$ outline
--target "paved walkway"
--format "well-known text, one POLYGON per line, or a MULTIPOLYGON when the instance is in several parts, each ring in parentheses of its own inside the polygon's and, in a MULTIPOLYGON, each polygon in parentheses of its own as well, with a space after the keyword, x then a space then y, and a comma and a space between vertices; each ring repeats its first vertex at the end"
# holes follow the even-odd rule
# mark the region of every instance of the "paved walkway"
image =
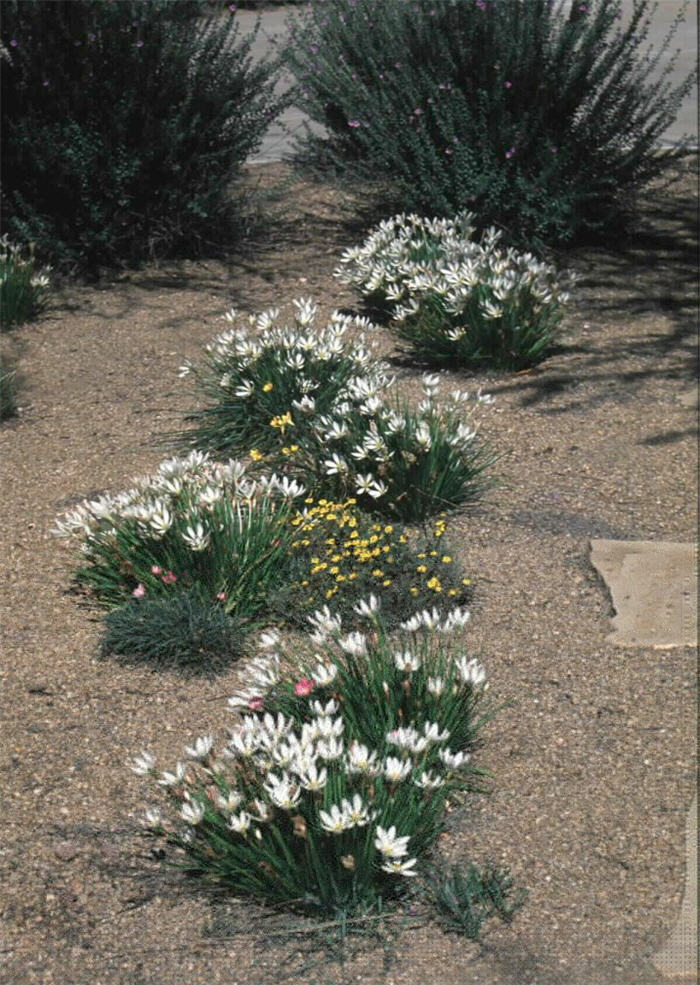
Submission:
MULTIPOLYGON (((290 107, 269 129, 257 154, 251 159, 251 163, 262 163, 280 160, 292 153, 293 134, 300 132, 308 119, 295 107, 290 107)), ((282 45, 286 37, 286 20, 292 8, 278 7, 264 10, 259 14, 252 11, 240 11, 237 16, 243 31, 252 31, 258 17, 262 17, 261 29, 253 47, 253 56, 259 58, 282 45)), ((672 78, 673 83, 679 83, 696 66, 698 57, 698 37, 694 3, 688 3, 684 22, 676 35, 672 50, 666 56, 663 64, 667 64, 674 49, 680 49, 680 56, 672 78)), ((697 147, 698 135, 698 97, 696 88, 683 103, 677 118, 663 135, 662 144, 674 145, 686 134, 693 136, 697 147)), ((660 0, 650 28, 648 42, 658 49, 672 24, 684 7, 683 0, 660 0)), ((634 0, 622 0, 624 17, 628 18, 632 12, 634 0)))

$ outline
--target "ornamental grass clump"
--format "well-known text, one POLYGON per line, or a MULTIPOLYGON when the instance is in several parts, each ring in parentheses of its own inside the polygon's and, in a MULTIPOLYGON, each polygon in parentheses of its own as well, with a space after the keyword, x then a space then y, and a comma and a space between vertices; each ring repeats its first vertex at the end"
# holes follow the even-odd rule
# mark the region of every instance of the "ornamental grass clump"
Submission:
POLYGON ((211 734, 199 737, 172 770, 159 771, 152 755, 145 750, 134 762, 134 771, 152 778, 167 798, 166 812, 148 811, 146 825, 181 852, 179 863, 187 872, 204 876, 239 895, 300 907, 335 917, 378 908, 383 900, 400 894, 442 832, 447 800, 460 791, 480 790, 482 773, 470 761, 487 714, 483 709, 485 672, 478 660, 467 658, 449 635, 466 621, 466 613, 458 608, 445 617, 427 611, 412 618, 398 637, 389 637, 381 626, 376 598, 357 603, 369 623, 368 632, 344 634, 341 619, 326 608, 314 614, 309 658, 290 653, 283 660, 297 668, 291 676, 283 670, 278 635, 268 632, 261 639, 262 654, 252 664, 248 685, 228 701, 241 716, 226 742, 216 744, 211 734))
MULTIPOLYGON (((315 326, 316 306, 309 301, 298 300, 294 325, 278 327, 276 309, 261 315, 246 327, 232 327, 209 345, 202 365, 185 364, 180 375, 192 376, 207 405, 186 416, 195 426, 179 436, 179 443, 219 455, 248 456, 259 465, 300 479, 310 492, 338 501, 354 497, 362 509, 410 523, 478 499, 490 483, 485 473, 495 459, 479 438, 474 419, 479 406, 491 402, 488 396, 453 391, 447 403, 438 401, 438 377, 424 378, 424 401, 412 408, 392 394, 393 381, 387 365, 375 359, 361 331, 372 326, 366 320, 333 312, 326 328, 315 326), (351 328, 361 332, 354 340, 344 338, 351 328)), ((235 325, 235 313, 226 317, 235 325)))
POLYGON ((622 230, 633 215, 636 195, 686 149, 682 146, 661 152, 657 144, 696 81, 696 72, 676 83, 673 77, 678 55, 668 51, 684 17, 681 10, 657 51, 647 49, 648 27, 657 7, 649 0, 637 0, 627 15, 620 0, 448 0, 414 3, 403 0, 317 0, 291 21, 288 63, 297 80, 296 103, 319 127, 307 130, 299 145, 299 161, 356 186, 385 216, 400 211, 449 216, 468 208, 476 214, 481 230, 493 224, 506 230, 509 242, 531 250, 622 230))
POLYGON ((400 524, 379 522, 358 510, 355 499, 339 502, 306 498, 304 510, 290 520, 295 530, 290 549, 287 583, 271 595, 270 608, 289 624, 305 625, 307 615, 319 606, 330 603, 349 628, 356 628, 362 619, 355 607, 357 599, 373 594, 381 605, 384 628, 393 629, 418 607, 437 607, 440 612, 468 602, 471 597, 471 579, 465 577, 445 537, 447 525, 444 518, 437 518, 425 532, 412 534, 400 524))
POLYGON ((251 479, 240 462, 214 463, 205 455, 195 451, 185 458, 163 461, 155 475, 141 479, 127 492, 84 503, 56 524, 56 535, 79 540, 82 560, 74 578, 99 603, 111 607, 132 599, 156 598, 194 589, 202 598, 220 603, 227 615, 246 620, 258 615, 286 557, 292 529, 287 522, 294 511, 293 499, 304 492, 296 483, 274 476, 251 479))
POLYGON ((46 305, 48 299, 50 284, 48 275, 50 268, 37 269, 32 247, 26 254, 18 245, 11 243, 6 234, 0 240, 0 327, 6 330, 36 317, 46 305))
POLYGON ((501 233, 492 227, 477 242, 471 213, 464 213, 453 220, 425 219, 415 215, 398 215, 379 224, 361 246, 345 251, 335 275, 364 295, 367 304, 392 313, 392 327, 425 361, 481 368, 524 369, 542 360, 556 339, 567 295, 561 290, 554 268, 537 260, 534 255, 500 247, 501 233))

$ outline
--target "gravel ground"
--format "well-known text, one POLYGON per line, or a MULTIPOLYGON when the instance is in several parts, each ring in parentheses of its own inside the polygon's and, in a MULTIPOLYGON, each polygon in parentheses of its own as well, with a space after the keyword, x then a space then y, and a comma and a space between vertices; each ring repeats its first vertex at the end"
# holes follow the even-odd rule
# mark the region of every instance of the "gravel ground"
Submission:
MULTIPOLYGON (((390 922, 379 937, 358 937, 341 968, 335 952, 292 917, 269 916, 247 903, 213 896, 160 866, 140 832, 139 818, 152 793, 124 764, 144 746, 171 763, 191 736, 229 723, 225 699, 237 684, 237 668, 211 682, 96 660, 99 622, 68 590, 72 557, 49 532, 56 515, 88 495, 120 489, 163 457, 155 441, 190 404, 176 368, 220 330, 219 317, 232 306, 249 313, 311 294, 328 310, 357 302, 331 275, 339 250, 353 241, 332 191, 305 183, 290 188, 274 236, 241 259, 154 267, 90 287, 70 287, 57 296, 45 316, 3 340, 22 360, 21 416, 0 429, 3 470, 1 543, 8 570, 0 588, 2 612, 3 833, 0 842, 0 982, 16 985, 261 985, 271 983, 398 985, 654 985, 658 980, 648 959, 664 941, 679 909, 684 873, 685 816, 695 780, 695 651, 618 650, 606 643, 611 603, 587 559, 590 537, 692 541, 696 534, 697 415, 689 400, 696 376, 696 162, 691 159, 681 185, 648 196, 640 225, 625 251, 587 250, 570 258, 581 279, 569 309, 563 350, 529 373, 472 378, 445 372, 448 385, 483 385, 497 400, 484 417, 483 432, 500 454, 501 485, 484 507, 453 519, 451 538, 478 588, 468 641, 488 668, 493 696, 509 704, 488 728, 480 762, 493 772, 493 794, 453 813, 441 848, 449 858, 503 861, 530 896, 513 924, 488 929, 482 947, 441 932, 419 908, 408 926, 390 922)), ((397 358, 401 386, 413 393, 420 370, 397 358)), ((272 164, 254 173, 271 182, 285 170, 272 164)), ((381 351, 397 355, 392 338, 381 330, 381 351)))

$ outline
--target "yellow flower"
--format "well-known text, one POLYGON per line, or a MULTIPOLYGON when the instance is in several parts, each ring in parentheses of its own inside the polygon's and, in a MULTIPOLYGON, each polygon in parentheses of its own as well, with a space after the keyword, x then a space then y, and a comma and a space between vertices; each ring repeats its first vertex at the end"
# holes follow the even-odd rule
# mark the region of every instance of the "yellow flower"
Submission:
POLYGON ((471 584, 471 580, 467 578, 461 580, 463 585, 467 585, 471 584))
POLYGON ((427 583, 427 587, 438 593, 442 591, 442 585, 437 577, 432 577, 434 578, 429 579, 427 583))
POLYGON ((338 590, 337 588, 333 588, 326 591, 325 596, 327 600, 331 599, 337 592, 338 590))
POLYGON ((358 575, 355 571, 347 576, 348 578, 348 580, 355 580, 358 576, 358 575))
POLYGON ((335 579, 337 583, 341 583, 345 581, 347 576, 340 574, 335 579))
POLYGON ((269 425, 274 428, 278 428, 283 435, 285 433, 285 429, 289 426, 295 426, 290 412, 287 412, 283 415, 274 416, 269 425))
POLYGON ((250 450, 250 455, 251 459, 255 462, 261 461, 264 457, 262 453, 258 450, 254 448, 250 450))
POLYGON ((328 569, 330 574, 336 575, 340 573, 340 569, 336 564, 328 569))
POLYGON ((448 595, 453 596, 457 595, 458 594, 456 589, 453 588, 448 591, 448 595))
POLYGON ((407 542, 407 538, 403 535, 401 535, 399 539, 399 543, 404 544, 407 542))
POLYGON ((392 580, 387 578, 382 583, 383 586, 386 587, 390 586, 392 584, 392 580))
POLYGON ((426 566, 421 564, 422 565, 420 565, 416 567, 416 571, 420 573, 426 573, 427 571, 428 570, 426 566))
POLYGON ((311 504, 314 502, 313 498, 308 498, 304 500, 305 505, 306 504, 311 504))
POLYGON ((373 569, 371 573, 372 573, 373 576, 378 577, 382 577, 384 572, 380 569, 373 569))
POLYGON ((266 382, 263 386, 262 388, 263 392, 269 392, 273 390, 274 386, 272 382, 266 382))
POLYGON ((419 593, 419 589, 416 587, 411 587, 410 590, 411 595, 415 596, 419 593))
POLYGON ((420 559, 423 559, 427 557, 427 554, 425 553, 420 553, 416 556, 420 559))
POLYGON ((434 557, 438 555, 438 552, 436 551, 431 551, 430 554, 431 557, 434 557))
POLYGON ((384 527, 384 533, 388 534, 392 533, 394 529, 392 525, 388 525, 384 527))
POLYGON ((452 558, 448 555, 444 555, 441 559, 442 563, 443 563, 447 564, 452 563, 452 558))
POLYGON ((290 455, 298 451, 299 447, 298 445, 292 445, 290 446, 286 446, 282 448, 282 453, 285 455, 290 455))

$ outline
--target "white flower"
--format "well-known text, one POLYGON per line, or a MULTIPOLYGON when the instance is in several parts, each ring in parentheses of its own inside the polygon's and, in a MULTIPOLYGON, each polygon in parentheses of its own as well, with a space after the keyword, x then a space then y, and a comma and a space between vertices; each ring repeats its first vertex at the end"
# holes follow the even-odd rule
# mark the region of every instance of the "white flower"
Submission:
POLYGON ((436 789, 444 785, 445 781, 443 778, 425 771, 422 771, 420 778, 414 780, 415 785, 424 789, 436 789))
POLYGON ((167 787, 177 785, 184 780, 186 773, 186 768, 185 764, 178 762, 174 773, 167 771, 163 771, 160 778, 156 781, 159 785, 167 787))
POLYGON ((443 694, 445 690, 446 684, 445 680, 440 677, 428 677, 426 685, 428 692, 437 697, 443 694))
POLYGON ((375 846, 385 858, 400 858, 406 855, 408 852, 407 846, 411 836, 397 836, 396 828, 392 825, 389 830, 377 825, 376 833, 375 846))
POLYGON ((367 600, 361 600, 353 606, 353 610, 359 615, 372 620, 381 607, 379 601, 374 594, 371 594, 367 600))
POLYGON ((353 740, 348 750, 346 769, 349 774, 360 773, 371 775, 378 775, 379 768, 377 762, 377 751, 370 752, 367 747, 353 740))
POLYGON ((301 785, 305 790, 312 791, 318 791, 323 789, 327 782, 327 771, 326 767, 317 768, 316 764, 310 764, 304 772, 298 774, 301 785))
POLYGON ((397 783, 405 779, 412 772, 412 764, 410 760, 400 760, 394 757, 387 757, 384 764, 384 775, 391 783, 397 783))
POLYGON ((139 775, 147 775, 154 771, 156 759, 150 752, 142 750, 141 754, 134 758, 131 768, 133 772, 139 775))
POLYGON ((168 531, 172 524, 173 519, 168 509, 163 506, 153 513, 150 520, 150 525, 155 534, 161 537, 168 531))
POLYGON ((234 389, 234 395, 240 398, 245 399, 251 396, 255 390, 255 386, 253 382, 249 380, 242 380, 240 384, 234 389))
POLYGON ((195 826, 200 823, 204 816, 205 810, 204 805, 198 802, 186 802, 182 804, 181 813, 183 820, 190 825, 195 826))
POLYGON ((219 793, 216 797, 216 806, 227 812, 232 812, 237 809, 243 800, 243 795, 235 790, 230 790, 225 796, 219 793))
POLYGON ((381 866, 382 870, 388 873, 401 875, 408 877, 418 875, 413 869, 417 861, 416 858, 405 860, 398 859, 388 860, 381 866))
POLYGON ((344 747, 342 739, 332 738, 318 741, 317 751, 319 758, 328 761, 338 759, 343 755, 344 747))
POLYGON ((388 487, 382 480, 376 480, 369 489, 368 493, 372 498, 376 499, 380 498, 388 492, 388 487))
POLYGON ((337 666, 333 664, 327 665, 321 664, 317 664, 311 675, 314 681, 321 686, 327 686, 334 680, 338 672, 337 666))
POLYGON ((410 673, 419 669, 421 665, 420 659, 417 655, 413 654, 409 651, 402 652, 396 652, 394 655, 394 661, 398 670, 410 673))
POLYGON ((469 610, 456 607, 449 612, 441 629, 442 632, 448 632, 457 627, 464 627, 470 619, 470 615, 469 610))
POLYGON ((252 819, 250 814, 244 810, 236 815, 232 814, 228 821, 228 825, 231 830, 239 834, 245 834, 250 826, 252 819))
POLYGON ((335 804, 331 806, 329 811, 319 810, 319 816, 323 829, 330 833, 339 834, 352 826, 344 810, 342 810, 335 804))
POLYGON ((434 722, 424 722, 423 729, 424 734, 428 741, 434 743, 446 741, 449 739, 450 733, 447 729, 440 731, 440 726, 434 722))
POLYGON ((370 819, 368 809, 359 794, 355 794, 351 802, 344 798, 341 803, 342 808, 348 823, 348 827, 352 826, 361 827, 369 823, 370 819))
POLYGON ((324 461, 324 468, 327 475, 339 474, 343 474, 349 471, 348 463, 342 457, 337 454, 333 454, 331 458, 324 461))
POLYGON ((359 632, 353 632, 344 637, 338 639, 338 643, 343 651, 353 656, 359 657, 367 655, 367 639, 365 635, 359 632))
POLYGON ((483 666, 478 659, 474 658, 468 661, 463 655, 455 661, 456 668, 463 682, 472 686, 478 686, 484 683, 486 679, 486 672, 483 666))
POLYGON ((307 395, 303 395, 301 401, 293 400, 292 405, 302 413, 306 415, 312 415, 315 411, 316 407, 315 400, 307 395))
POLYGON ((196 760, 200 759, 203 760, 207 757, 213 746, 213 738, 210 734, 196 739, 193 747, 185 747, 186 754, 191 758, 196 760))
POLYGON ((265 650, 273 650, 279 643, 281 638, 279 634, 275 629, 264 631, 259 638, 258 645, 259 648, 265 650))
POLYGON ((329 699, 325 705, 322 705, 320 701, 314 699, 311 703, 311 708, 317 716, 328 718, 338 712, 339 708, 338 702, 334 699, 329 699))
POLYGON ((298 787, 292 784, 290 778, 285 775, 278 777, 274 774, 268 774, 267 782, 263 785, 274 805, 285 810, 290 810, 298 804, 301 795, 298 787))
MULTIPOLYGON (((365 475, 358 473, 355 479, 355 488, 358 494, 371 494, 371 491, 374 487, 375 480, 373 475, 369 473, 365 475)), ((362 457, 366 457, 366 456, 363 450, 362 457)))
POLYGON ((320 610, 316 610, 312 615, 307 617, 313 628, 329 635, 334 635, 340 631, 342 623, 340 615, 333 615, 326 605, 320 610))
POLYGON ((163 819, 161 812, 157 809, 150 809, 146 811, 144 818, 144 824, 149 828, 156 829, 162 827, 163 819))
POLYGON ((453 753, 448 749, 440 749, 438 754, 444 765, 451 769, 457 769, 461 766, 469 762, 470 758, 470 754, 460 751, 453 753))

